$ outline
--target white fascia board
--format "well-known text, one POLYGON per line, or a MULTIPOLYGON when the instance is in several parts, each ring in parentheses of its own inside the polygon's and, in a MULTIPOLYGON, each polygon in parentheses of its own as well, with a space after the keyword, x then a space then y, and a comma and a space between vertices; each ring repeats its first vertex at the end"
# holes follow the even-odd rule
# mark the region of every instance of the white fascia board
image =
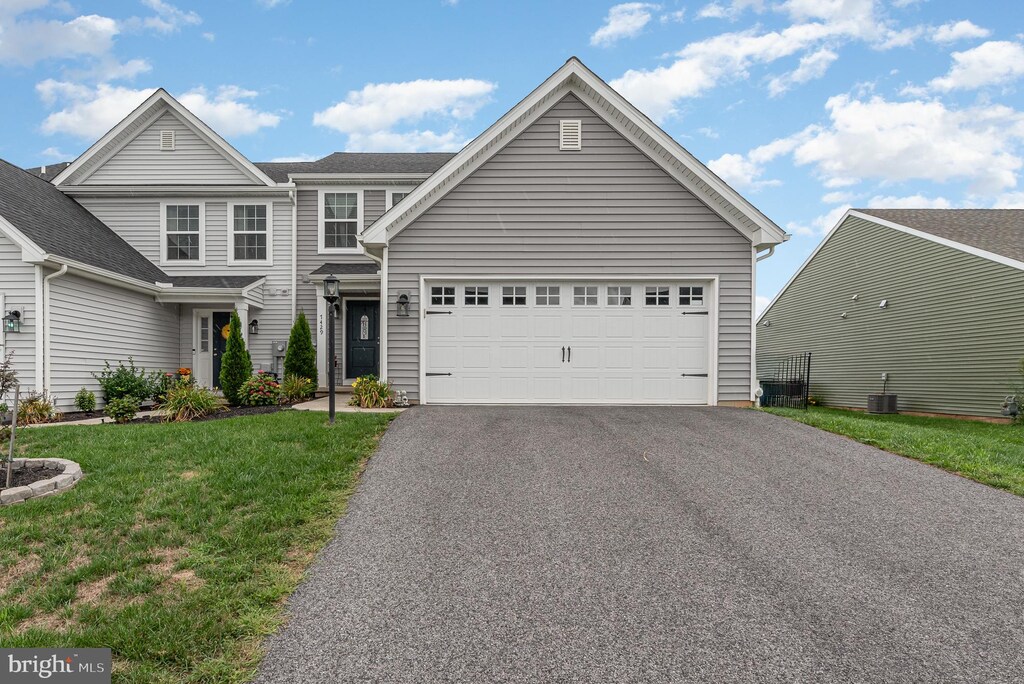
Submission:
POLYGON ((126 185, 110 186, 66 185, 59 188, 65 194, 76 197, 105 197, 110 196, 119 197, 123 196, 140 197, 163 197, 169 195, 181 196, 232 197, 253 195, 272 198, 287 199, 290 191, 294 190, 294 186, 281 184, 271 188, 257 185, 212 185, 192 186, 170 185, 126 185))
POLYGON ((154 283, 133 278, 58 255, 48 254, 46 258, 46 265, 68 266, 68 272, 75 275, 79 275, 97 281, 116 285, 128 289, 149 294, 154 294, 160 291, 160 287, 154 283))
POLYGON ((4 235, 18 246, 22 251, 22 260, 28 263, 40 263, 46 259, 47 255, 42 249, 2 216, 0 216, 0 234, 4 235))
POLYGON ((426 173, 393 173, 381 174, 359 173, 293 173, 288 175, 291 182, 297 181, 307 183, 335 183, 348 184, 357 183, 364 184, 397 185, 407 184, 411 181, 419 182, 428 179, 432 174, 426 173))
MULTIPOLYGON (((761 247, 786 241, 786 233, 723 181, 631 104, 574 57, 570 60, 418 187, 402 202, 405 206, 389 210, 364 232, 361 239, 364 245, 384 245, 438 200, 417 206, 455 173, 461 171, 468 175, 485 162, 503 146, 494 145, 489 154, 474 158, 503 136, 516 124, 524 128, 531 122, 522 118, 532 109, 562 88, 592 100, 588 94, 570 82, 575 79, 592 90, 627 117, 652 140, 691 172, 698 180, 735 207, 761 231, 757 246, 761 247)), ((678 180, 679 174, 657 153, 650 157, 678 180)), ((727 217, 722 217, 753 242, 754 236, 751 230, 727 217)), ((705 191, 688 182, 683 184, 699 195, 705 191)))
MULTIPOLYGON (((160 87, 148 98, 67 167, 52 182, 58 187, 71 177, 103 149, 107 145, 142 116, 159 103, 163 103, 177 114, 200 136, 216 148, 255 181, 269 187, 277 186, 275 182, 202 121, 183 106, 164 89, 160 87)), ((108 157, 123 147, 133 138, 128 138, 114 150, 109 151, 108 157)))
POLYGON ((850 209, 847 215, 868 221, 911 235, 998 263, 1020 270, 1024 270, 1024 262, 1002 255, 994 253, 969 245, 900 224, 865 213, 850 209))

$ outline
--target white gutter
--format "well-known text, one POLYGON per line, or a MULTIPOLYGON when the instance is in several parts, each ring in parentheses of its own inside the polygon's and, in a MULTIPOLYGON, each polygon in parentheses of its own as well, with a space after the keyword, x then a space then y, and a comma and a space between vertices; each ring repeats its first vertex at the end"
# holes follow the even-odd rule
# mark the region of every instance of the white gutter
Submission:
POLYGON ((379 337, 379 374, 382 381, 387 381, 388 339, 388 304, 389 300, 388 287, 388 249, 385 245, 382 250, 380 296, 379 337))
POLYGON ((768 249, 767 248, 767 253, 760 254, 756 257, 756 261, 759 262, 763 260, 771 257, 774 253, 775 249, 775 245, 770 245, 768 249))
POLYGON ((297 189, 293 189, 289 191, 289 195, 292 201, 292 224, 291 261, 291 321, 294 322, 297 315, 297 294, 298 278, 297 274, 298 270, 297 257, 297 189))
POLYGON ((51 342, 50 299, 50 282, 66 274, 68 270, 68 264, 63 264, 59 270, 44 277, 43 282, 43 302, 44 308, 41 318, 43 326, 43 361, 44 375, 43 388, 48 394, 52 383, 51 342))
POLYGON ((35 309, 33 313, 35 322, 34 357, 34 391, 38 392, 42 390, 44 377, 43 372, 43 305, 43 267, 37 263, 34 268, 34 299, 35 309))

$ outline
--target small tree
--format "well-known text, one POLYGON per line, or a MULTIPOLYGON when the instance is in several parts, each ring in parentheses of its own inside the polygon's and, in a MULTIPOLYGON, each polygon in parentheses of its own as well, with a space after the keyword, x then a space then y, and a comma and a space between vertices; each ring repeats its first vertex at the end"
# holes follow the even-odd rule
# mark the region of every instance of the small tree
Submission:
POLYGON ((230 328, 225 351, 223 355, 219 379, 221 388, 225 397, 231 405, 239 405, 239 392, 242 385, 252 374, 252 363, 242 335, 240 320, 237 311, 233 311, 230 320, 230 328))
POLYGON ((304 314, 300 311, 291 330, 284 362, 284 377, 292 375, 318 382, 318 375, 316 353, 312 343, 310 327, 304 314))

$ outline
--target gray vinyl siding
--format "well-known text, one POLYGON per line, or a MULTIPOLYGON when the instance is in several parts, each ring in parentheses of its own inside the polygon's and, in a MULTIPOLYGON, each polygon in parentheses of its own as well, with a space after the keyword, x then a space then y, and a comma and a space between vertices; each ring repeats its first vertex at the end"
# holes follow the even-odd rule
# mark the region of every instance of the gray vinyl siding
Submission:
POLYGON ((82 185, 190 185, 213 184, 250 185, 256 182, 206 140, 195 133, 174 114, 168 111, 158 117, 125 146, 82 181, 82 185), (159 151, 160 130, 173 130, 175 134, 175 151, 159 151))
MULTIPOLYGON (((297 311, 304 311, 312 329, 315 323, 317 307, 315 286, 308 280, 308 275, 325 263, 375 263, 367 257, 357 254, 318 254, 319 234, 319 188, 314 186, 303 189, 299 188, 297 195, 297 311)), ((371 224, 385 212, 386 192, 383 188, 368 188, 363 191, 363 208, 364 228, 371 224)), ((314 340, 317 339, 315 329, 313 329, 314 340)))
POLYGON ((897 394, 900 410, 984 416, 999 416, 1000 402, 1021 380, 1015 369, 1024 354, 1024 271, 851 216, 841 226, 765 314, 757 333, 759 377, 768 377, 773 367, 772 359, 785 354, 812 351, 811 392, 827 405, 865 408, 867 394, 881 391, 881 373, 889 373, 888 391, 897 394), (878 308, 882 298, 888 301, 887 309, 878 308))
MULTIPOLYGON (((228 265, 228 257, 231 241, 228 218, 228 201, 222 199, 176 198, 186 202, 205 203, 205 266, 182 264, 161 265, 162 269, 170 275, 257 275, 266 277, 263 309, 250 308, 249 317, 259 319, 260 333, 249 342, 254 365, 269 369, 272 358, 271 341, 288 337, 291 325, 291 235, 292 207, 291 202, 252 197, 237 202, 271 203, 273 265, 228 265)), ((81 198, 81 203, 155 264, 160 262, 160 201, 156 199, 120 198, 81 198)), ((181 349, 181 365, 192 367, 191 309, 186 310, 176 336, 181 349)), ((212 304, 202 308, 230 311, 233 307, 227 297, 222 305, 212 304)))
POLYGON ((419 279, 421 275, 481 275, 538 276, 599 275, 614 279, 643 276, 685 277, 720 276, 719 401, 750 400, 752 244, 701 201, 678 183, 575 96, 569 94, 392 240, 389 246, 388 378, 418 401, 419 372, 419 279), (583 151, 563 152, 558 149, 558 122, 562 117, 583 120, 583 151), (410 293, 412 315, 406 318, 395 317, 395 300, 401 290, 410 293))
MULTIPOLYGON (((3 333, 6 347, 0 351, 4 356, 9 349, 14 351, 14 364, 23 392, 35 391, 35 351, 38 316, 35 298, 35 266, 22 261, 21 249, 5 236, 0 234, 0 293, 5 294, 5 310, 20 309, 24 315, 19 333, 3 333)), ((0 401, 10 401, 0 396, 0 401)))
POLYGON ((178 368, 179 350, 177 333, 178 305, 161 305, 151 296, 74 275, 65 275, 50 281, 51 392, 61 410, 72 408, 74 396, 83 385, 94 391, 102 403, 100 387, 91 374, 103 369, 105 360, 115 364, 133 357, 136 365, 151 370, 170 372, 178 368))

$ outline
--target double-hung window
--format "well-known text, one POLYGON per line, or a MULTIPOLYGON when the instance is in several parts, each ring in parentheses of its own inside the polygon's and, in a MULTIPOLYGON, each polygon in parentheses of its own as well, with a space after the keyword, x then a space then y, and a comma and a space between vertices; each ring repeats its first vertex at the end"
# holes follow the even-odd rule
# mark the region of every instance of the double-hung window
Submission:
POLYGON ((231 226, 232 240, 231 263, 238 263, 254 262, 267 263, 271 261, 270 257, 268 213, 268 204, 231 204, 231 226))
POLYGON ((410 190, 387 190, 387 205, 386 209, 390 209, 403 200, 410 192, 410 190))
POLYGON ((164 262, 169 263, 193 262, 202 263, 203 259, 202 238, 202 208, 200 204, 164 204, 163 208, 164 244, 164 262))
POLYGON ((347 192, 322 192, 323 204, 322 208, 323 216, 323 221, 321 237, 323 250, 334 251, 359 251, 357 236, 359 234, 360 192, 356 191, 347 192))

